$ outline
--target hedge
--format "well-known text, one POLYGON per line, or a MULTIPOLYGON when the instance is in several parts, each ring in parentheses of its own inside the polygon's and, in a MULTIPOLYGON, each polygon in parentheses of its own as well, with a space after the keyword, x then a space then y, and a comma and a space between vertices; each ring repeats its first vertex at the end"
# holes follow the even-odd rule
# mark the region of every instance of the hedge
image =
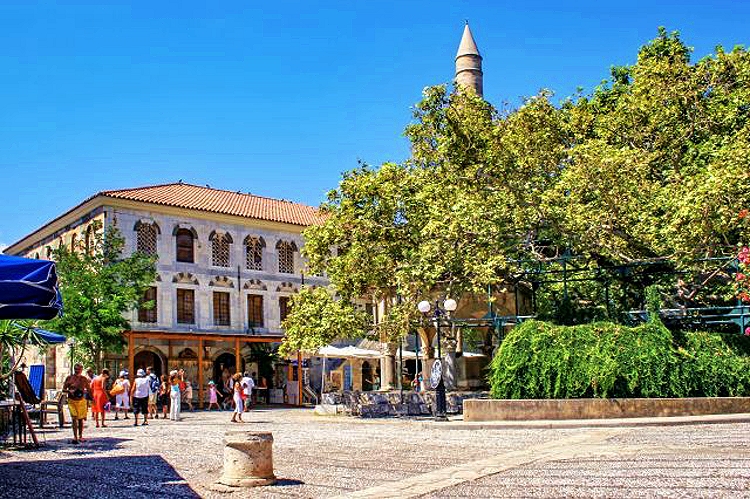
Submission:
POLYGON ((510 332, 503 342, 490 366, 491 397, 496 398, 588 398, 720 396, 750 396, 750 339, 741 336, 710 333, 672 333, 658 321, 632 327, 606 322, 574 326, 561 326, 539 321, 527 321, 510 332))

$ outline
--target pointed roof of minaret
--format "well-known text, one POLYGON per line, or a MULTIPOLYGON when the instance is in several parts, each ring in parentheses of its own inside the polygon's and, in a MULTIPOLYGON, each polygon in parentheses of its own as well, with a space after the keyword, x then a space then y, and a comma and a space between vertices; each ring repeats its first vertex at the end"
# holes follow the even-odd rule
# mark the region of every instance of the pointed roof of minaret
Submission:
POLYGON ((467 55, 472 55, 481 56, 478 49, 467 21, 465 27, 456 57, 467 55))

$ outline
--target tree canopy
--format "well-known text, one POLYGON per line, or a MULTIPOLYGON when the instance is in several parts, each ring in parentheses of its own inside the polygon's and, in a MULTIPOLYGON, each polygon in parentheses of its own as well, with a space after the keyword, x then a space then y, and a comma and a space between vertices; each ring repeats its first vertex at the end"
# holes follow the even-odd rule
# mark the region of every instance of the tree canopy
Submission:
POLYGON ((305 230, 305 253, 314 272, 325 271, 343 301, 365 296, 396 300, 401 304, 381 325, 402 324, 415 314, 416 302, 437 290, 456 297, 503 282, 519 261, 551 259, 567 251, 606 263, 662 258, 680 262, 732 252, 747 227, 737 224, 737 213, 750 202, 750 53, 740 46, 728 53, 719 46, 714 54, 692 64, 690 50, 677 35, 660 28, 658 36, 640 49, 635 65, 611 68, 611 77, 591 92, 555 103, 547 90, 525 100, 517 109, 501 111, 471 93, 449 92, 445 86, 427 88, 405 133, 412 145, 412 158, 400 164, 387 163, 376 169, 364 164, 346 173, 321 208, 329 216, 323 224, 305 230))
MULTIPOLYGON (((87 249, 81 244, 73 249, 62 245, 54 254, 64 306, 64 315, 51 321, 49 328, 77 341, 72 352, 76 359, 98 365, 103 352, 119 352, 124 344, 123 331, 131 327, 123 314, 139 306, 146 290, 156 278, 155 258, 137 252, 127 257, 123 256, 124 240, 115 225, 102 230, 100 224, 94 223, 93 240, 87 249)), ((145 303, 146 307, 154 303, 145 303)))

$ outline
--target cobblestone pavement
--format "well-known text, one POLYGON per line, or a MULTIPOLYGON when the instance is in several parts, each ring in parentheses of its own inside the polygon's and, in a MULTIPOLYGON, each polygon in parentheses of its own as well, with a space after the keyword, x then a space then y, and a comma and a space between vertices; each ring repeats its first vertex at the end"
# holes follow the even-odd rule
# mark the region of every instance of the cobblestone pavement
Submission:
POLYGON ((309 409, 253 410, 242 428, 273 432, 275 472, 279 480, 275 486, 221 493, 209 488, 221 474, 223 432, 241 426, 229 423, 230 413, 187 413, 179 424, 157 419, 146 427, 130 427, 130 421, 109 421, 109 428, 96 430, 89 419, 85 434, 89 441, 77 447, 69 443, 70 428, 44 432, 45 447, 35 451, 0 451, 0 497, 93 497, 97 498, 194 497, 224 498, 353 497, 699 497, 750 497, 750 422, 647 427, 605 428, 466 428, 416 420, 365 420, 337 417, 315 417, 309 409))

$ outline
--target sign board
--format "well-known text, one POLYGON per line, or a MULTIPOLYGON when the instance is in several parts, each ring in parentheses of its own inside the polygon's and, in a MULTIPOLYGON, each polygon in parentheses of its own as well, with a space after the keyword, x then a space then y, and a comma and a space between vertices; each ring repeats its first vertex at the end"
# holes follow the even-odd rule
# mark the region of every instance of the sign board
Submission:
POLYGON ((430 385, 432 389, 436 389, 440 383, 442 378, 442 365, 441 360, 437 359, 439 360, 435 360, 432 366, 430 376, 430 385))

